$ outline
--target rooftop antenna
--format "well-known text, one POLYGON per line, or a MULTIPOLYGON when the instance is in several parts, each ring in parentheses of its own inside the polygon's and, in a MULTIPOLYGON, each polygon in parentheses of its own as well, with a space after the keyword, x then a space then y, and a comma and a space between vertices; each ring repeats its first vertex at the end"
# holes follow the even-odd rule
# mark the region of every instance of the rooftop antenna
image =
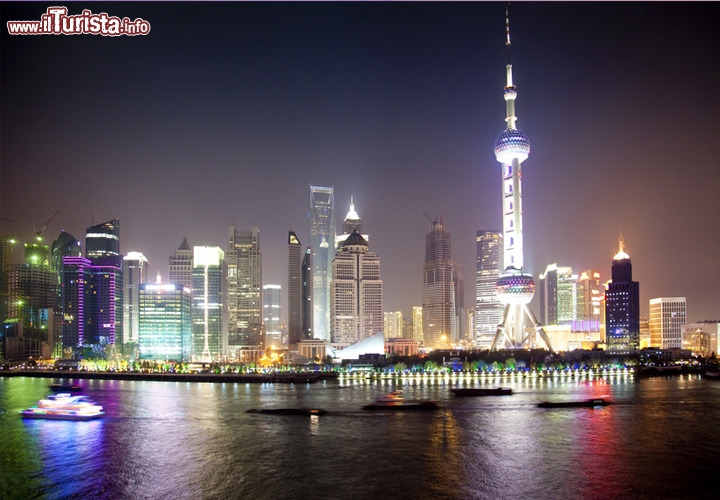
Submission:
POLYGON ((508 64, 509 65, 511 64, 510 53, 511 40, 510 38, 509 15, 509 2, 506 7, 506 41, 508 64))

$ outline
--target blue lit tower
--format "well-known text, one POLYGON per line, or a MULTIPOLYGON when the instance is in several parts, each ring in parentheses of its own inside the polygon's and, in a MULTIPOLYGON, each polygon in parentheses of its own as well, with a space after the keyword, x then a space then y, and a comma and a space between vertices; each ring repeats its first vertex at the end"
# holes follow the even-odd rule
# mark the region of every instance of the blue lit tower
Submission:
POLYGON ((510 60, 510 37, 508 9, 506 7, 506 43, 508 58, 504 96, 506 104, 506 118, 507 128, 496 140, 494 150, 497 161, 502 164, 503 214, 504 272, 497 278, 496 291, 499 300, 504 306, 502 321, 498 326, 492 345, 491 350, 497 349, 501 340, 505 348, 514 349, 532 347, 532 333, 539 333, 548 348, 552 350, 551 344, 542 326, 528 306, 535 292, 534 278, 523 270, 522 206, 521 179, 521 164, 529 156, 530 144, 526 135, 516 128, 515 103, 517 92, 512 80, 512 66, 510 60), (532 332, 526 332, 526 326, 532 327, 532 332))

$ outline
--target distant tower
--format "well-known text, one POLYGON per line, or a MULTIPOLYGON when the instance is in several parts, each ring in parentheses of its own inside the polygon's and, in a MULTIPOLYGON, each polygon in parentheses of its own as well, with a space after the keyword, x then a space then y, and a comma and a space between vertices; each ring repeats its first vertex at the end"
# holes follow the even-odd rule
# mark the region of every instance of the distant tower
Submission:
POLYGON ((114 345, 117 337, 122 331, 122 312, 123 298, 122 255, 120 251, 120 241, 119 218, 86 228, 86 256, 91 262, 91 278, 89 282, 90 292, 85 303, 86 311, 85 315, 86 323, 84 338, 84 344, 98 346, 114 345))
POLYGON ((227 290, 227 267, 225 262, 223 249, 217 247, 195 246, 193 254, 192 322, 192 356, 195 361, 210 362, 225 354, 227 343, 226 317, 227 307, 225 303, 227 290))
POLYGON ((63 256, 61 300, 63 315, 63 320, 61 337, 59 342, 62 346, 63 351, 67 350, 69 354, 84 345, 86 325, 86 309, 85 305, 90 292, 89 283, 91 279, 91 262, 86 258, 79 256, 63 256))
POLYGON ((611 275, 611 281, 605 294, 606 312, 606 343, 608 351, 619 353, 633 353, 639 348, 640 318, 639 283, 632 280, 632 264, 629 256, 625 251, 623 238, 621 234, 618 239, 619 247, 618 253, 613 257, 611 275))
POLYGON ((295 232, 291 231, 288 234, 288 272, 287 296, 288 310, 287 316, 288 334, 288 344, 296 344, 304 339, 302 330, 303 300, 302 289, 303 291, 302 268, 303 248, 295 232))
POLYGON ((263 323, 265 326, 265 340, 263 344, 266 347, 270 347, 274 349, 280 349, 282 345, 281 313, 282 315, 281 302, 282 290, 280 285, 275 285, 272 284, 263 286, 263 323))
POLYGON ((519 349, 533 346, 532 333, 525 332, 527 322, 535 333, 539 333, 548 348, 552 351, 550 342, 545 332, 528 305, 536 291, 533 276, 523 271, 523 247, 521 189, 521 163, 529 156, 530 144, 526 135, 516 128, 515 103, 517 92, 512 80, 512 66, 510 60, 510 37, 508 9, 506 7, 506 42, 508 61, 506 68, 506 84, 504 94, 506 105, 506 117, 507 129, 496 139, 494 150, 497 161, 502 164, 504 257, 505 270, 497 280, 496 287, 498 298, 505 307, 501 324, 499 324, 491 349, 496 349, 502 340, 504 348, 519 349))
POLYGON ((154 360, 186 362, 191 360, 192 344, 191 305, 191 289, 178 283, 142 283, 138 287, 140 318, 139 325, 138 358, 142 360, 154 360))
POLYGON ((133 357, 134 351, 139 341, 139 316, 140 312, 139 307, 139 285, 148 282, 148 272, 149 264, 145 256, 139 252, 129 252, 123 259, 123 319, 122 340, 118 343, 122 344, 123 354, 133 357))
POLYGON ((600 281, 600 271, 590 269, 580 273, 580 276, 577 281, 577 320, 590 322, 599 329, 600 319, 600 304, 604 296, 604 288, 600 281))
POLYGON ((493 230, 477 231, 476 240, 476 283, 475 322, 475 344, 478 349, 490 349, 498 326, 502 320, 504 307, 497 298, 495 287, 498 278, 504 269, 503 262, 503 241, 501 232, 493 230))
POLYGON ((315 186, 311 185, 310 190, 309 221, 309 243, 312 253, 313 279, 313 335, 315 339, 330 340, 330 286, 332 271, 332 263, 335 253, 335 245, 334 187, 315 186))
POLYGON ((192 287, 193 252, 187 241, 185 236, 180 246, 169 259, 169 283, 178 283, 190 288, 192 287))
POLYGON ((310 247, 307 247, 301 265, 302 289, 302 339, 309 339, 313 338, 312 332, 313 330, 313 295, 312 260, 312 253, 310 247))
POLYGON ((433 220, 433 224, 426 235, 425 256, 423 275, 422 298, 422 326, 423 338, 425 347, 434 348, 450 348, 457 335, 457 319, 455 301, 454 271, 452 258, 450 233, 441 221, 433 220))
POLYGON ((650 346, 663 349, 682 348, 682 328, 686 323, 686 297, 664 297, 650 300, 650 318, 649 322, 650 334, 650 346))
POLYGON ((422 316, 423 318, 422 310, 422 306, 412 306, 412 318, 413 332, 412 339, 419 343, 423 343, 423 323, 422 316))
POLYGON ((262 317, 262 265, 258 227, 252 227, 251 231, 239 231, 233 226, 229 227, 229 240, 226 258, 228 270, 227 297, 228 319, 228 343, 231 348, 244 347, 261 347, 263 338, 261 333, 262 317))
POLYGON ((572 272, 572 268, 568 266, 559 266, 555 263, 547 266, 545 272, 540 274, 539 278, 540 284, 540 306, 542 323, 546 325, 570 325, 576 318, 576 298, 577 294, 576 279, 572 272))
POLYGON ((343 243, 332 262, 331 307, 331 341, 341 343, 355 343, 383 332, 382 289, 382 281, 380 277, 380 260, 376 253, 368 251, 367 241, 355 230, 343 243))

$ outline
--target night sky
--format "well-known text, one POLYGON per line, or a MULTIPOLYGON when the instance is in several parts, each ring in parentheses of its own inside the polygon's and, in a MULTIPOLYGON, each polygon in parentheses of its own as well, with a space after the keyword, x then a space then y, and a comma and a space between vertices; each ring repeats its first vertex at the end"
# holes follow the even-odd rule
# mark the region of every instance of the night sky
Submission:
MULTIPOLYGON (((474 305, 475 231, 501 228, 501 169, 493 154, 493 143, 505 126, 505 3, 124 3, 2 3, 0 143, 0 232, 28 240, 35 225, 60 210, 43 235, 50 244, 63 228, 83 242, 86 226, 119 217, 122 252, 141 251, 150 259, 151 273, 167 276, 167 261, 186 235, 190 245, 217 245, 226 250, 228 227, 260 227, 264 283, 287 285, 287 233, 291 228, 307 246, 309 184, 334 186, 338 230, 353 196, 372 250, 380 254, 385 310, 409 311, 420 303, 424 244, 431 218, 441 217, 452 235, 453 255, 465 277, 466 307, 474 305), (51 5, 67 5, 70 15, 86 9, 150 22, 150 35, 111 37, 87 35, 9 36, 6 21, 39 19, 51 5)), ((646 316, 651 297, 687 296, 688 320, 720 319, 720 177, 717 160, 720 126, 720 35, 714 3, 564 3, 516 2, 510 5, 513 73, 517 91, 517 126, 529 136, 533 150, 523 166, 525 268, 536 277, 551 263, 572 266, 575 273, 594 267, 607 281, 619 231, 623 233, 646 316)))

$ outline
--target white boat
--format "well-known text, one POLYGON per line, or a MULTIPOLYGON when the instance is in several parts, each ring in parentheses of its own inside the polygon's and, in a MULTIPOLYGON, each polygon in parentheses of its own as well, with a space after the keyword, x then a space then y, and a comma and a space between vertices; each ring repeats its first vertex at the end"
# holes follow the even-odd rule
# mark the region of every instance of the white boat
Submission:
POLYGON ((82 395, 73 395, 69 393, 61 393, 48 396, 46 399, 41 399, 36 405, 20 412, 23 418, 35 418, 65 420, 88 420, 104 416, 103 407, 91 400, 88 396, 82 395))

